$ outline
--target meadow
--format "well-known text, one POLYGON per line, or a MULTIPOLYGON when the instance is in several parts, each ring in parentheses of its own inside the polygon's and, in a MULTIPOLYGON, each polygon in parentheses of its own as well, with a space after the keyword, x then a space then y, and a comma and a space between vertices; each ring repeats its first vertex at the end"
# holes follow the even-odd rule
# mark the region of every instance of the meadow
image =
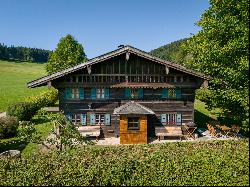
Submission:
POLYGON ((46 87, 36 88, 27 88, 27 82, 31 81, 40 77, 46 75, 45 69, 45 65, 44 64, 40 64, 24 62, 12 62, 4 61, 0 60, 0 112, 4 112, 10 104, 17 102, 22 101, 27 97, 30 96, 35 95, 47 89, 46 87))

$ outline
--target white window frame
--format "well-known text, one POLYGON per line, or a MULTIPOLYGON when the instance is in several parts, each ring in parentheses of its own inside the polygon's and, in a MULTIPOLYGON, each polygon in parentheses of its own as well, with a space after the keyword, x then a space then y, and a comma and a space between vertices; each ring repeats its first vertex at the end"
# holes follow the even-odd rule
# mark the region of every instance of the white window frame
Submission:
POLYGON ((72 114, 71 117, 71 121, 74 125, 79 124, 81 124, 82 120, 81 118, 81 114, 72 114))
POLYGON ((99 99, 104 99, 105 97, 105 89, 103 88, 97 88, 96 91, 96 98, 99 99))
POLYGON ((104 125, 105 121, 105 114, 95 114, 95 124, 98 125, 104 125))
POLYGON ((80 88, 72 88, 71 91, 72 89, 71 94, 72 99, 79 99, 80 98, 79 89, 80 88))

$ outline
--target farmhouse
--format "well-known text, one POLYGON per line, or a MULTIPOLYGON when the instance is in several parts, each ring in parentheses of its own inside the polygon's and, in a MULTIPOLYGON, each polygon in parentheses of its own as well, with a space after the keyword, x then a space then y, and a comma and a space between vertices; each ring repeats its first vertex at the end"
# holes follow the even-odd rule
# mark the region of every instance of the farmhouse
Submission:
POLYGON ((185 124, 192 123, 194 119, 194 106, 195 90, 200 87, 207 85, 209 78, 203 74, 186 68, 182 66, 153 56, 136 48, 129 46, 119 46, 118 49, 92 59, 86 62, 53 74, 32 81, 27 84, 29 88, 32 88, 46 85, 55 87, 59 92, 59 108, 73 123, 81 125, 83 129, 97 129, 97 136, 104 137, 120 137, 120 144, 127 144, 148 143, 149 138, 161 135, 170 135, 182 134, 181 130, 181 126, 185 124))

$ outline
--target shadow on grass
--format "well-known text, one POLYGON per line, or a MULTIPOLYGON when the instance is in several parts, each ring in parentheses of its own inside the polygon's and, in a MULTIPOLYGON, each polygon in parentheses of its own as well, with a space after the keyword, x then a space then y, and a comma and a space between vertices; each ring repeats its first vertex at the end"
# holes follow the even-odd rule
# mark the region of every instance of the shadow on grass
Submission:
POLYGON ((207 115, 204 115, 206 114, 199 112, 201 111, 195 110, 194 113, 194 121, 198 128, 207 128, 207 122, 211 121, 215 121, 216 120, 212 118, 207 115))

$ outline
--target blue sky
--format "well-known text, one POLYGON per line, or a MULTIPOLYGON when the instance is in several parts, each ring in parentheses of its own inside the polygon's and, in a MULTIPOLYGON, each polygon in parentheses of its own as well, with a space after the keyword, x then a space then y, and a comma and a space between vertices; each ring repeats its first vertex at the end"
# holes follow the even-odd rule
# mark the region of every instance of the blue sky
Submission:
POLYGON ((68 34, 72 34, 83 46, 88 58, 92 58, 115 49, 121 44, 134 46, 142 50, 149 51, 165 44, 196 34, 201 29, 194 24, 199 20, 201 15, 209 6, 208 0, 0 0, 0 42, 9 45, 32 47, 54 50, 60 38, 68 34))

